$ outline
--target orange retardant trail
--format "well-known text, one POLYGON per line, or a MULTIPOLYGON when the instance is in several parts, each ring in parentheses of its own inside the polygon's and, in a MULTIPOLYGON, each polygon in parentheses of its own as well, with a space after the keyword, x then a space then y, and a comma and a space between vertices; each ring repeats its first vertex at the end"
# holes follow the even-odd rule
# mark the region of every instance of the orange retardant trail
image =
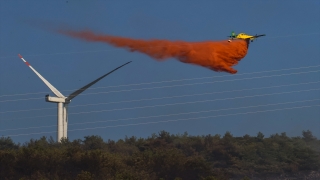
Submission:
POLYGON ((114 46, 124 48, 130 51, 137 51, 146 54, 155 59, 159 60, 163 60, 169 58, 175 58, 182 62, 194 64, 209 68, 210 69, 216 71, 225 71, 234 74, 238 71, 231 67, 235 65, 247 54, 248 47, 248 43, 244 40, 234 40, 230 43, 226 41, 217 41, 195 42, 174 41, 162 40, 142 40, 119 37, 106 35, 101 35, 95 34, 89 31, 82 31, 78 32, 74 31, 63 31, 63 30, 59 32, 72 37, 94 42, 104 42, 114 46))

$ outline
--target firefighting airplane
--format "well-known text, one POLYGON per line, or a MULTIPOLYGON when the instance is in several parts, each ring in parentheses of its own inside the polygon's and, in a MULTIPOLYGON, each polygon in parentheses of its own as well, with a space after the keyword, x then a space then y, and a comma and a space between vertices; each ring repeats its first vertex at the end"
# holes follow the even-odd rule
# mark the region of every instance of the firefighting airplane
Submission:
POLYGON ((252 36, 244 33, 239 33, 237 36, 234 32, 233 30, 230 36, 227 37, 231 38, 227 41, 230 42, 234 39, 238 39, 249 40, 252 42, 253 42, 253 40, 257 38, 263 36, 267 36, 264 34, 252 36))

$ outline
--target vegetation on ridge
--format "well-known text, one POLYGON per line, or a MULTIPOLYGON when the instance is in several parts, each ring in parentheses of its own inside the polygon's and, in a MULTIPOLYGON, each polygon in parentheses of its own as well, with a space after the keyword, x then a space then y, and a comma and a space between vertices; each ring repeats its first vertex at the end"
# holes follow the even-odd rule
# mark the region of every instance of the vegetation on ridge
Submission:
POLYGON ((302 137, 289 137, 284 133, 271 135, 267 139, 260 131, 255 137, 247 135, 240 137, 234 137, 230 132, 226 132, 223 136, 217 135, 191 136, 186 133, 175 135, 162 131, 147 138, 126 137, 117 141, 110 140, 104 141, 100 136, 86 136, 83 140, 79 139, 72 141, 65 139, 60 143, 55 142, 52 138, 43 137, 38 140, 31 140, 22 145, 14 143, 11 138, 0 137, 0 179, 76 179, 80 180, 99 179, 121 179, 176 180, 181 179, 192 180, 201 179, 205 180, 224 179, 253 179, 261 177, 278 177, 284 174, 294 175, 301 172, 320 171, 320 141, 309 131, 303 131, 302 137))

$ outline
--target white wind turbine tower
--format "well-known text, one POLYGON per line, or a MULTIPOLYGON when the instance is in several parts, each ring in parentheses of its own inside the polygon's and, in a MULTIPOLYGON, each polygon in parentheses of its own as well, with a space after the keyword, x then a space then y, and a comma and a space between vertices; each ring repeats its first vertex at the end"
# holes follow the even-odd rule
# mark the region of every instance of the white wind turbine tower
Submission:
POLYGON ((63 95, 52 85, 42 76, 19 54, 18 55, 27 66, 29 66, 32 71, 42 80, 57 97, 52 97, 48 95, 45 96, 45 100, 48 102, 57 103, 58 108, 57 123, 57 141, 60 142, 62 138, 67 138, 68 115, 68 105, 74 97, 75 97, 106 76, 110 74, 120 68, 130 63, 131 61, 124 64, 116 68, 104 75, 100 77, 81 88, 75 91, 68 96, 67 97, 63 95))

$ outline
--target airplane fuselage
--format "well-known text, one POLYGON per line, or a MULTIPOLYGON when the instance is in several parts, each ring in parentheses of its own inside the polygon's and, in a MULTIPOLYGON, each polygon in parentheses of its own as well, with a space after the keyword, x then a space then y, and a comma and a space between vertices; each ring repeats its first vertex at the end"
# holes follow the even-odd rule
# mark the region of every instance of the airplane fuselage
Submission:
POLYGON ((242 39, 247 40, 245 39, 250 39, 251 41, 254 40, 255 37, 250 35, 248 35, 244 33, 240 33, 235 37, 238 39, 242 39))

